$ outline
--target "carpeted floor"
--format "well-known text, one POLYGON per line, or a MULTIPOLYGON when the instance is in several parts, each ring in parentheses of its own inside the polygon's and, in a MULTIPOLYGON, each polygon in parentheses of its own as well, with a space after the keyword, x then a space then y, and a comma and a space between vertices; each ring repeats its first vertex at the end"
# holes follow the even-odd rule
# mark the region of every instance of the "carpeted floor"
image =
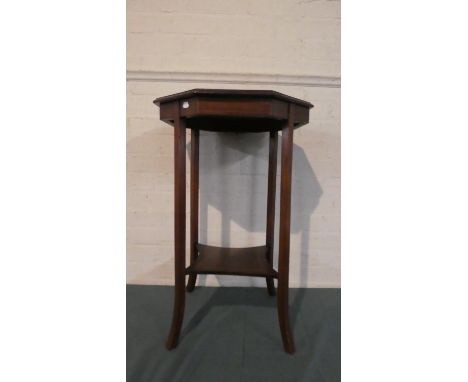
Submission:
POLYGON ((170 352, 165 349, 164 345, 172 314, 173 287, 127 285, 127 380, 133 382, 147 381, 180 382, 201 381, 232 382, 292 381, 324 382, 340 381, 340 289, 290 289, 290 316, 296 344, 296 353, 292 356, 283 351, 276 310, 276 297, 270 297, 265 288, 219 288, 197 287, 193 293, 186 295, 185 316, 179 346, 170 352))

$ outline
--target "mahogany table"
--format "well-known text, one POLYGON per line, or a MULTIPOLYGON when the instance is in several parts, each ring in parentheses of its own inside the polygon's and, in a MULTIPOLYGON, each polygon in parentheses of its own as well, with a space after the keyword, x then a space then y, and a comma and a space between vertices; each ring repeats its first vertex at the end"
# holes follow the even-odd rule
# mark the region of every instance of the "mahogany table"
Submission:
POLYGON ((160 120, 174 126, 175 170, 175 294, 172 323, 166 344, 167 349, 174 349, 177 345, 183 319, 185 300, 185 276, 188 275, 186 291, 193 292, 198 274, 215 274, 265 277, 268 294, 275 296, 274 278, 277 278, 277 306, 279 323, 284 349, 288 353, 294 353, 294 342, 289 323, 288 308, 289 259, 290 237, 291 187, 293 143, 293 130, 309 122, 309 109, 314 106, 308 102, 273 91, 265 90, 232 90, 195 89, 159 98, 153 102, 160 107, 160 120), (222 248, 199 243, 198 234, 199 206, 199 138, 200 130, 243 133, 252 132, 269 132, 269 157, 266 225, 266 243, 262 246, 246 248, 222 248), (281 129, 282 134, 281 147, 280 215, 279 230, 279 248, 278 271, 273 268, 273 254, 275 215, 276 172, 278 144, 278 133, 281 129), (186 129, 191 129, 190 217, 190 265, 186 268, 185 259, 186 237, 186 182, 186 129))

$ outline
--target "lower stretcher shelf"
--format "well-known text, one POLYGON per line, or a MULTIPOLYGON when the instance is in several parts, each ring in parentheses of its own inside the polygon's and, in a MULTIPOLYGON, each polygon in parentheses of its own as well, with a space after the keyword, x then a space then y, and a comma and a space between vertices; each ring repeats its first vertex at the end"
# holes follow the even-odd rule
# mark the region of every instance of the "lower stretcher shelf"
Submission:
POLYGON ((186 269, 186 274, 215 274, 234 275, 267 277, 277 277, 277 271, 267 262, 267 247, 263 246, 243 248, 231 248, 217 247, 198 244, 197 246, 199 255, 193 264, 186 269))

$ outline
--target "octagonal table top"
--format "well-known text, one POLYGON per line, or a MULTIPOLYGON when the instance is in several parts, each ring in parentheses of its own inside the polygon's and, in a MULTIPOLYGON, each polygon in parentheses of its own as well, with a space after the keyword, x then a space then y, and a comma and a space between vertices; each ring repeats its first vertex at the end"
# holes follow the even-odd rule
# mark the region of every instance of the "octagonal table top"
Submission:
POLYGON ((186 91, 157 98, 153 102, 160 107, 160 119, 172 126, 177 118, 183 118, 188 128, 213 131, 248 132, 258 132, 276 130, 280 130, 289 116, 290 109, 293 108, 293 121, 295 128, 305 125, 309 122, 309 111, 313 106, 310 102, 271 90, 208 89, 193 89, 186 91))

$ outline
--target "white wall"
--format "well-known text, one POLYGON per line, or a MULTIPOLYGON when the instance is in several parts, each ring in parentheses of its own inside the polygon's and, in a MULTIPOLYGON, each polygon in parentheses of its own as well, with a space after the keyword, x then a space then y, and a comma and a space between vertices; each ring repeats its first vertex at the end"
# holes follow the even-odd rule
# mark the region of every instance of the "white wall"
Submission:
MULTIPOLYGON (((127 1, 127 281, 131 283, 154 284, 173 284, 173 130, 159 120, 159 109, 151 103, 154 98, 197 87, 212 88, 273 89, 311 102, 316 106, 311 111, 309 124, 295 131, 290 277, 291 287, 340 287, 340 3, 333 1, 195 1, 127 1)), ((200 162, 200 241, 212 245, 242 246, 264 244, 267 160, 268 151, 266 134, 239 135, 209 133, 201 133, 200 162)), ((264 279, 255 278, 201 276, 201 285, 216 285, 265 286, 264 279)))

